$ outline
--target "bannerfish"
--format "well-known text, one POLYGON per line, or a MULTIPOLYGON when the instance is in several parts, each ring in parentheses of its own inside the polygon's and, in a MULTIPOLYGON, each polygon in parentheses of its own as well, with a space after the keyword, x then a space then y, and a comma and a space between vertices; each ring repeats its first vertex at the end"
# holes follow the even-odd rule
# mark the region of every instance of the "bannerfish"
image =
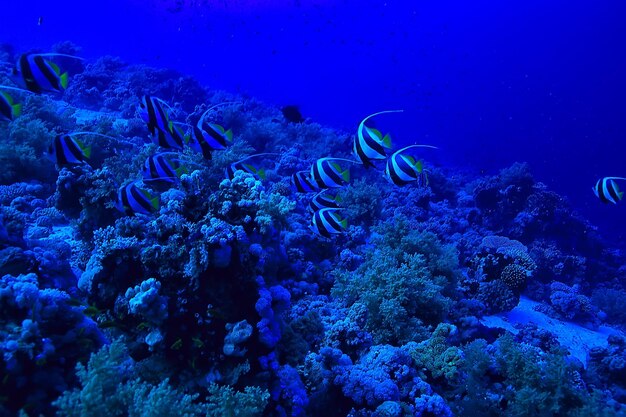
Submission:
POLYGON ((121 212, 127 215, 142 214, 148 215, 158 210, 159 208, 159 198, 153 196, 147 191, 137 186, 135 181, 122 187, 118 191, 118 195, 115 207, 121 212))
POLYGON ((47 156, 59 166, 74 165, 85 164, 91 155, 91 146, 86 146, 76 139, 74 139, 72 134, 61 134, 56 136, 48 149, 47 156))
POLYGON ((412 182, 418 182, 418 186, 423 187, 428 186, 428 178, 426 172, 423 167, 423 160, 417 160, 409 155, 403 155, 402 152, 412 148, 432 148, 437 149, 436 147, 428 145, 410 145, 399 150, 393 153, 387 160, 384 176, 388 181, 395 185, 402 186, 412 182))
POLYGON ((323 237, 329 238, 333 235, 342 233, 347 227, 347 220, 343 219, 337 214, 338 208, 323 208, 323 209, 316 211, 313 215, 311 220, 310 229, 319 235, 323 237))
POLYGON ((82 60, 82 58, 70 55, 54 53, 38 54, 33 53, 31 54, 24 54, 20 56, 17 67, 13 71, 13 75, 20 77, 26 89, 34 93, 52 92, 61 93, 67 88, 68 84, 69 76, 67 72, 62 73, 59 67, 53 62, 44 58, 47 57, 64 57, 82 60))
POLYGON ((182 150, 186 142, 188 142, 188 138, 177 125, 170 121, 166 129, 156 128, 155 133, 152 137, 152 142, 160 147, 165 149, 169 149, 182 150))
POLYGON ((371 128, 365 125, 366 121, 373 117, 381 114, 403 112, 403 110, 389 110, 375 113, 368 116, 361 121, 357 130, 357 135, 354 140, 353 148, 353 152, 357 159, 359 159, 366 168, 374 166, 372 160, 384 160, 387 156, 386 149, 391 149, 391 139, 388 134, 383 136, 381 132, 375 128, 371 128))
POLYGON ((310 176, 308 171, 300 171, 293 174, 291 179, 293 184, 298 192, 303 193, 315 192, 319 191, 319 188, 315 182, 310 176))
POLYGON ((211 159, 212 157, 211 151, 224 150, 233 143, 233 134, 231 129, 226 130, 220 125, 213 123, 207 123, 201 128, 195 125, 192 129, 192 133, 189 142, 189 146, 197 152, 201 153, 205 159, 211 159))
POLYGON ((141 98, 138 111, 139 115, 146 124, 151 135, 157 135, 157 130, 168 131, 170 122, 169 114, 163 106, 169 107, 166 102, 158 98, 149 95, 145 95, 141 98))
POLYGON ((323 190, 315 195, 309 204, 309 211, 314 212, 318 211, 324 208, 340 208, 339 203, 342 201, 340 196, 338 194, 333 197, 326 194, 327 190, 323 190))
POLYGON ((0 92, 0 120, 11 121, 18 117, 21 113, 21 104, 15 103, 12 97, 8 93, 4 92, 0 92))
POLYGON ((278 156, 281 154, 271 153, 262 153, 250 155, 240 160, 235 162, 228 165, 226 169, 226 175, 228 179, 233 180, 235 176, 235 171, 243 171, 257 176, 262 179, 265 179, 265 168, 259 168, 254 164, 246 162, 251 159, 262 156, 278 156))
POLYGON ((342 187, 350 181, 350 173, 349 169, 343 170, 338 162, 341 161, 356 164, 359 162, 341 158, 325 157, 317 160, 312 166, 310 175, 320 189, 333 188, 342 187))
POLYGON ((604 203, 611 203, 616 204, 623 199, 623 195, 624 193, 620 191, 618 186, 615 180, 626 180, 626 178, 620 177, 604 177, 597 181, 596 185, 592 189, 595 195, 604 203))
POLYGON ((87 159, 91 158, 91 146, 86 146, 74 137, 84 135, 89 135, 102 137, 114 140, 119 140, 115 138, 107 135, 94 132, 73 132, 71 133, 61 134, 56 136, 45 155, 59 166, 87 164, 87 159))
POLYGON ((225 149, 233 143, 233 133, 231 129, 226 129, 222 126, 216 123, 206 122, 205 120, 208 115, 217 108, 229 105, 242 104, 239 102, 222 102, 210 107, 202 114, 195 127, 192 128, 192 132, 189 143, 189 147, 202 154, 205 159, 212 159, 212 151, 225 149))
POLYGON ((170 152, 162 152, 151 156, 146 159, 142 173, 143 181, 159 187, 167 187, 173 185, 179 180, 180 176, 187 171, 185 167, 181 165, 180 161, 171 157, 177 154, 170 152))

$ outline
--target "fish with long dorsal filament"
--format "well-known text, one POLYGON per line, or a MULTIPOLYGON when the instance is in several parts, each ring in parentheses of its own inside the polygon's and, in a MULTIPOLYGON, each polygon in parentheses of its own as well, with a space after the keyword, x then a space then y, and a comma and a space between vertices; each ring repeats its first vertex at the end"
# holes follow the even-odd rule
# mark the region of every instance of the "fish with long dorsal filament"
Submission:
POLYGON ((619 188, 615 180, 626 180, 626 178, 622 177, 604 177, 597 181, 596 185, 592 189, 595 195, 604 203, 611 203, 616 204, 623 199, 623 192, 619 190, 619 188))
POLYGON ((354 140, 353 147, 353 152, 356 158, 359 159, 365 168, 374 167, 373 160, 384 160, 387 156, 387 149, 391 149, 392 145, 390 136, 388 134, 383 136, 379 130, 366 126, 365 123, 371 118, 378 115, 390 113, 396 113, 403 112, 403 110, 386 110, 369 115, 360 122, 357 131, 357 135, 354 140))

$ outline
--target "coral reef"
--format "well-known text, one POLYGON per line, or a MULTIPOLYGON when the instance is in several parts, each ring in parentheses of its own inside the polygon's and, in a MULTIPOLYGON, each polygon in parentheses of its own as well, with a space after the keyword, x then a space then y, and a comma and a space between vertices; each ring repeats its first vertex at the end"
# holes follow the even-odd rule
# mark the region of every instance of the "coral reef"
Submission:
MULTIPOLYGON (((23 115, 0 123, 2 173, 0 177, 0 369, 0 415, 40 416, 167 415, 206 416, 418 416, 625 415, 626 344, 618 332, 626 328, 624 253, 611 247, 560 196, 534 179, 528 166, 519 163, 488 177, 441 166, 428 166, 428 181, 396 186, 382 180, 382 165, 367 169, 351 158, 351 135, 310 122, 289 123, 278 110, 255 100, 205 88, 193 79, 170 70, 129 65, 114 56, 81 63, 62 62, 72 75, 61 101, 42 94, 23 97, 23 115), (518 335, 481 325, 483 317, 513 310, 523 296, 535 300, 543 312, 560 320, 613 331, 607 346, 591 350, 587 369, 560 344, 556 335, 531 324, 517 325, 518 335), (316 233, 309 204, 316 194, 300 192, 289 179, 326 157, 341 158, 346 173, 341 186, 327 194, 345 223, 333 217, 324 218, 331 238, 316 233), (83 131, 98 134, 81 136, 91 153, 80 165, 40 157, 59 135, 83 131), (226 145, 199 152, 188 144, 206 121, 226 145), (147 94, 166 109, 168 125, 144 121, 139 105, 147 94), (181 144, 173 147, 150 134, 151 127, 172 138, 180 127, 181 144), (151 167, 149 158, 161 152, 172 166, 151 167)), ((79 47, 65 42, 55 48, 73 55, 79 47)))

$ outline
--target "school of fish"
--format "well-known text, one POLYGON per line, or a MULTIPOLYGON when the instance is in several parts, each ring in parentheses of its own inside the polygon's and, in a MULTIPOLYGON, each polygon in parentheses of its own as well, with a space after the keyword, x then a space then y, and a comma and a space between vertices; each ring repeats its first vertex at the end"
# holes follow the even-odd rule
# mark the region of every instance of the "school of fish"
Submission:
MULTIPOLYGON (((366 169, 375 168, 377 162, 384 161, 383 177, 393 185, 402 186, 413 183, 418 187, 427 187, 429 183, 427 170, 422 159, 417 159, 411 153, 418 149, 438 149, 431 145, 418 144, 410 145, 394 151, 390 136, 366 124, 372 118, 382 114, 399 113, 403 110, 385 110, 368 115, 359 123, 353 144, 354 160, 329 156, 316 160, 309 170, 295 172, 291 177, 292 184, 297 192, 314 194, 309 203, 310 229, 321 237, 328 238, 344 232, 347 228, 347 220, 341 217, 341 199, 339 194, 331 195, 330 189, 344 187, 350 183, 350 167, 358 164, 366 169)), ((149 133, 147 142, 156 144, 162 151, 148 157, 143 166, 142 179, 119 187, 115 208, 127 215, 149 215, 159 210, 159 197, 150 192, 146 187, 159 191, 165 190, 175 185, 184 173, 188 173, 190 163, 178 153, 187 147, 202 155, 205 160, 211 160, 213 152, 227 149, 233 142, 233 131, 208 120, 210 113, 221 107, 238 105, 240 102, 223 102, 208 108, 194 126, 174 121, 171 112, 172 108, 167 102, 155 96, 145 95, 139 99, 137 114, 146 124, 149 133)), ((69 78, 68 73, 62 71, 52 59, 59 57, 83 60, 79 57, 58 53, 38 54, 22 54, 11 74, 17 86, 0 86, 0 121, 11 122, 20 116, 22 107, 8 91, 14 91, 18 94, 62 94, 68 86, 69 78)), ((83 145, 78 136, 87 135, 111 137, 93 132, 68 132, 54 137, 46 154, 58 167, 87 164, 91 156, 91 147, 83 145)), ((265 169, 259 165, 259 158, 278 155, 273 153, 260 153, 251 155, 230 164, 226 168, 226 177, 232 180, 236 171, 243 171, 265 180, 265 169)), ((616 204, 624 198, 616 181, 626 181, 625 177, 603 177, 591 188, 601 202, 616 204)))

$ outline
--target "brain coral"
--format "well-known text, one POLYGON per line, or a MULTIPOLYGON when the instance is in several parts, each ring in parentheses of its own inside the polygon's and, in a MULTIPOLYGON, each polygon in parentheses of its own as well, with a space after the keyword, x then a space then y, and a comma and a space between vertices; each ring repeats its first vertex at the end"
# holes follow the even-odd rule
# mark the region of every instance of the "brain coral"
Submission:
POLYGON ((505 267, 502 272, 500 278, 510 289, 514 291, 518 291, 522 289, 526 282, 527 274, 527 270, 524 266, 517 264, 512 264, 505 267))

